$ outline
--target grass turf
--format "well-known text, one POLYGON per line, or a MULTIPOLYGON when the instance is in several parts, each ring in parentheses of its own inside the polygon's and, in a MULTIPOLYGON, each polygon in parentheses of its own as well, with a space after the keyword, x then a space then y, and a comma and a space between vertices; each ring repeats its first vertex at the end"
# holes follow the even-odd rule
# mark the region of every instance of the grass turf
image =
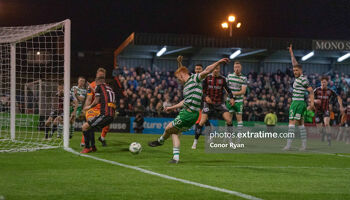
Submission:
MULTIPOLYGON (((97 140, 98 152, 89 154, 90 155, 139 167, 175 177, 236 191, 264 199, 350 199, 350 157, 342 157, 333 155, 315 154, 295 154, 291 153, 279 154, 208 154, 204 152, 203 136, 196 151, 191 149, 193 136, 181 136, 181 163, 174 165, 166 163, 171 158, 172 150, 171 141, 167 141, 165 145, 155 148, 148 147, 147 142, 158 137, 160 135, 117 134, 110 133, 107 137, 107 147, 101 147, 97 140), (144 151, 137 155, 132 155, 128 150, 129 144, 134 141, 141 142, 144 151)), ((0 153, 0 198, 9 199, 146 199, 242 199, 238 197, 142 173, 137 171, 74 155, 61 149, 55 149, 24 153, 0 153)), ((76 133, 71 142, 71 147, 79 152, 80 134, 76 133)))

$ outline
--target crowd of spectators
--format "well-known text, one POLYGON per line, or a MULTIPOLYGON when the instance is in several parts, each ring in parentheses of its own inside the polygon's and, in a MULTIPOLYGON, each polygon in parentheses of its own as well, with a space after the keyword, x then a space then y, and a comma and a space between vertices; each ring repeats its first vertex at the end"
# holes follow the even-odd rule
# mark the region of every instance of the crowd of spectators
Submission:
MULTIPOLYGON (((119 99, 118 108, 119 116, 135 116, 140 113, 144 117, 175 117, 179 111, 164 112, 163 107, 174 105, 178 103, 182 100, 182 85, 178 83, 172 71, 163 72, 159 70, 155 70, 145 69, 141 67, 135 68, 130 68, 124 67, 113 73, 119 77, 120 82, 124 87, 128 97, 119 99)), ((247 77, 247 91, 244 98, 243 121, 263 121, 266 114, 272 112, 276 113, 279 122, 288 122, 288 111, 292 100, 291 96, 294 79, 293 73, 291 68, 284 71, 279 70, 275 72, 267 73, 258 73, 252 71, 244 75, 247 77)), ((350 97, 350 76, 343 73, 332 72, 328 74, 329 82, 328 87, 332 89, 341 96, 345 106, 347 103, 347 97, 350 97)), ((312 87, 315 88, 320 86, 320 74, 312 74, 304 73, 307 77, 312 87)), ((2 95, 0 98, 0 112, 5 112, 9 110, 9 95, 2 95)), ((339 106, 335 100, 332 104, 331 109, 335 123, 340 122, 340 115, 339 106)), ((221 118, 218 116, 209 116, 212 118, 221 118)))
MULTIPOLYGON (((173 117, 177 114, 178 110, 174 112, 164 112, 162 108, 179 103, 182 99, 182 85, 178 83, 172 72, 162 72, 158 70, 145 70, 142 68, 130 68, 124 67, 118 71, 120 81, 126 90, 127 98, 121 99, 118 108, 119 116, 134 116, 138 113, 142 113, 146 117, 173 117)), ((288 110, 292 100, 291 98, 292 86, 294 79, 293 73, 291 68, 284 71, 279 70, 273 73, 264 73, 250 72, 246 74, 247 78, 247 92, 244 98, 243 121, 264 121, 265 115, 269 112, 276 112, 279 122, 288 122, 288 110)), ((350 76, 343 73, 334 72, 329 74, 329 87, 338 93, 342 98, 345 103, 346 98, 350 93, 349 85, 347 81, 350 76)), ((315 88, 320 86, 320 74, 309 74, 305 73, 309 80, 311 86, 315 88)), ((339 107, 336 102, 332 102, 334 106, 332 107, 335 114, 339 119, 339 107)))

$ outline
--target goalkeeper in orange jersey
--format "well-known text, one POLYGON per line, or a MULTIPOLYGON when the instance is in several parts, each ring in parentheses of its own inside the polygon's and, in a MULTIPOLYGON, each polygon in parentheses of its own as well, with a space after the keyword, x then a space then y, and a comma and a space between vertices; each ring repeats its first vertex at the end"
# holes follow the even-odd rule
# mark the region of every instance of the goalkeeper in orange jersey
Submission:
MULTIPOLYGON (((95 97, 95 93, 96 83, 94 80, 93 82, 89 84, 89 86, 87 96, 84 107, 91 104, 93 101, 95 97)), ((85 116, 87 121, 92 118, 99 115, 100 113, 100 104, 99 104, 94 107, 86 111, 85 116)), ((102 130, 101 136, 97 139, 102 143, 102 146, 107 146, 107 144, 105 138, 106 135, 109 130, 109 125, 107 126, 105 126, 102 130)), ((97 70, 96 77, 96 78, 100 78, 101 77, 105 78, 106 74, 106 70, 104 68, 100 68, 97 70)), ((84 136, 82 136, 81 144, 79 145, 84 146, 85 144, 84 136)))

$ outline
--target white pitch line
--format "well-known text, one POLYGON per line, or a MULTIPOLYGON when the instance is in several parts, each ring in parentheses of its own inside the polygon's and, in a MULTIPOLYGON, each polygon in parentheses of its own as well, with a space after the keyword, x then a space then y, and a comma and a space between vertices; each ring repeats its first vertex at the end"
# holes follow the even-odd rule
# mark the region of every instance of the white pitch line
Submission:
POLYGON ((346 155, 334 153, 331 153, 319 151, 309 151, 311 152, 323 154, 328 155, 336 156, 345 157, 349 157, 350 159, 350 155, 346 155))
POLYGON ((335 154, 338 156, 345 157, 349 157, 350 159, 350 155, 349 155, 335 154))
MULTIPOLYGON (((198 166, 201 168, 211 168, 213 167, 218 168, 222 167, 223 168, 245 168, 262 169, 317 169, 334 170, 350 170, 350 168, 345 168, 327 167, 317 167, 299 166, 246 166, 242 165, 232 166, 224 166, 220 165, 214 166, 216 165, 211 165, 209 166, 198 166)), ((153 166, 141 165, 136 167, 146 167, 151 168, 155 166, 153 166)), ((195 165, 194 167, 196 167, 195 165)))
POLYGON ((100 161, 119 166, 139 171, 143 173, 152 175, 167 179, 176 181, 204 188, 229 194, 237 196, 245 199, 252 200, 261 200, 263 199, 259 198, 249 195, 235 191, 221 188, 213 186, 203 184, 174 177, 162 174, 148 170, 133 166, 124 164, 114 161, 112 161, 92 156, 84 154, 81 154, 77 152, 70 148, 63 148, 67 151, 77 155, 94 159, 100 161))

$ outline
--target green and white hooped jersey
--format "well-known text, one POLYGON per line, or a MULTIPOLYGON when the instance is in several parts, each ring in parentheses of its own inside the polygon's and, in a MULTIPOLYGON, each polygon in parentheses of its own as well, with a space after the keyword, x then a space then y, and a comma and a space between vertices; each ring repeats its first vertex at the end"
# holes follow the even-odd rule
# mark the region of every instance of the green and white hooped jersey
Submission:
POLYGON ((305 101, 305 97, 307 93, 307 88, 310 87, 308 79, 303 75, 302 75, 297 78, 295 78, 295 80, 293 84, 293 90, 292 97, 292 101, 305 101))
MULTIPOLYGON (((242 75, 237 75, 234 73, 230 74, 226 78, 228 86, 231 90, 233 92, 237 92, 241 90, 242 88, 242 86, 246 86, 247 84, 247 77, 241 74, 242 75)), ((235 100, 235 102, 243 102, 243 100, 244 94, 240 95, 238 95, 234 96, 235 100)), ((230 100, 230 98, 227 98, 227 100, 230 100)))
MULTIPOLYGON (((73 86, 71 89, 71 95, 73 98, 73 99, 77 100, 77 96, 80 96, 86 98, 87 94, 87 90, 82 88, 80 88, 77 86, 73 86), (76 89, 77 93, 76 95, 77 95, 76 97, 74 92, 76 89)), ((84 102, 82 102, 78 101, 78 106, 80 107, 82 106, 84 102)))
POLYGON ((202 81, 200 78, 199 74, 192 74, 189 79, 188 79, 184 85, 183 93, 184 101, 184 105, 187 109, 188 108, 193 111, 199 111, 201 107, 202 95, 203 94, 202 81))

